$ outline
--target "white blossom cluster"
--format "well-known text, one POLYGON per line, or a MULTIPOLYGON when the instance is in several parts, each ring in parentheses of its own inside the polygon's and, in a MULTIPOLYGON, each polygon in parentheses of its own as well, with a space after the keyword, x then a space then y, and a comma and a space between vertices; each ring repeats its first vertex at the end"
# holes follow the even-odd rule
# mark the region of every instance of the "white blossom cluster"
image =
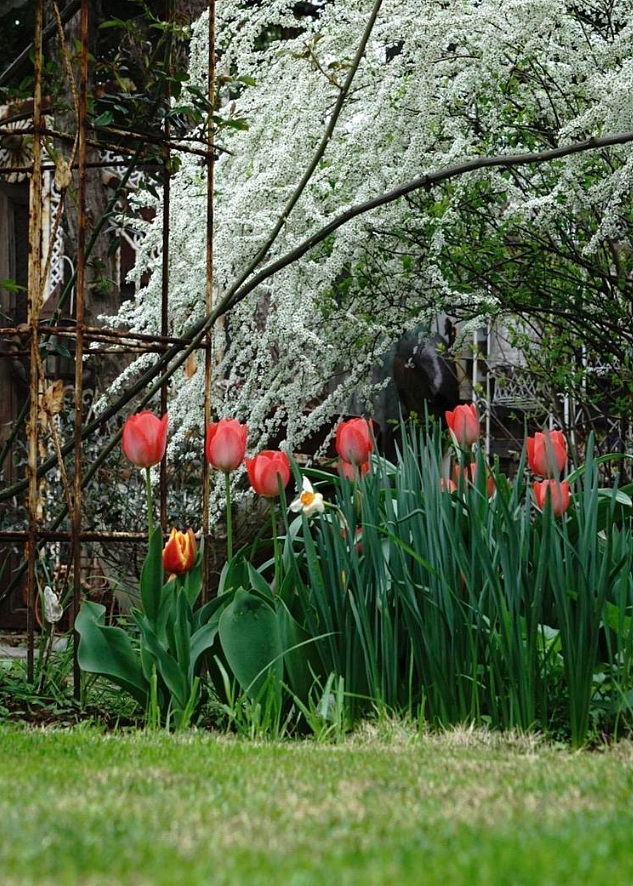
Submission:
MULTIPOLYGON (((418 176, 481 155, 535 151, 600 134, 633 129, 633 0, 586 4, 549 0, 385 0, 328 149, 266 260, 280 257, 343 211, 418 176)), ((490 294, 483 289, 462 291, 444 268, 445 232, 459 225, 461 208, 477 182, 505 193, 504 213, 543 230, 588 209, 599 217, 589 251, 618 234, 623 203, 630 199, 633 153, 622 145, 604 157, 582 153, 557 162, 556 167, 525 166, 512 175, 497 168, 470 173, 439 192, 428 219, 404 198, 352 220, 298 261, 281 270, 243 300, 216 330, 215 347, 223 359, 214 370, 213 413, 249 421, 249 445, 254 450, 281 435, 290 449, 346 409, 351 393, 370 396, 372 364, 395 338, 441 309, 467 303, 490 309, 490 294), (408 262, 397 238, 413 224, 426 239, 417 261, 408 262)), ((240 274, 266 238, 303 173, 323 133, 372 6, 371 0, 336 0, 315 6, 319 13, 298 22, 291 0, 272 0, 255 8, 245 0, 225 0, 217 6, 218 69, 255 80, 236 97, 225 97, 222 113, 247 118, 249 131, 222 130, 221 151, 215 169, 214 281, 216 298, 240 274), (295 37, 275 38, 281 28, 295 37)), ((170 248, 170 334, 178 335, 205 313, 205 247, 206 177, 198 157, 186 155, 171 183, 170 248)), ((115 322, 145 333, 160 330, 161 212, 146 226, 135 273, 137 300, 124 304, 115 322), (141 287, 141 275, 150 270, 149 282, 141 287)), ((171 384, 172 447, 202 427, 203 360, 195 373, 179 370, 171 384)), ((207 21, 204 15, 194 29, 191 51, 191 82, 205 89, 207 74, 207 21)), ((143 357, 121 374, 119 388, 153 357, 143 357)))

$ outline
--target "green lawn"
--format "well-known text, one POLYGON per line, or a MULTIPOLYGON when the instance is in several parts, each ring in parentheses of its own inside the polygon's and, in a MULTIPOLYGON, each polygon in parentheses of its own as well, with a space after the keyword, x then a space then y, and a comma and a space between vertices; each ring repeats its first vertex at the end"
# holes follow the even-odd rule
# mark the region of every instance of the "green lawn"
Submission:
POLYGON ((512 741, 462 733, 412 742, 403 731, 385 739, 366 733, 339 747, 306 743, 258 744, 207 735, 102 734, 91 729, 32 731, 0 726, 0 869, 2 886, 98 886, 161 886, 282 884, 286 886, 345 886, 349 884, 509 886, 558 884, 628 886, 633 882, 633 744, 623 744, 609 751, 572 753, 521 740, 512 741))

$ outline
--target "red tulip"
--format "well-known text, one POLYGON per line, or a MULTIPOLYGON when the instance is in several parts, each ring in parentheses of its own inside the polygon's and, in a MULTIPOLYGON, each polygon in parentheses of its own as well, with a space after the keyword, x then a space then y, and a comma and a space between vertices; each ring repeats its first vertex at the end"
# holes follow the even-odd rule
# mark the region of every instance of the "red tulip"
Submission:
POLYGON ((537 506, 543 511, 547 497, 550 497, 552 510, 555 516, 561 516, 568 509, 570 501, 570 485, 565 481, 560 482, 555 479, 550 479, 533 483, 533 490, 537 506))
POLYGON ((217 423, 210 423, 207 428, 205 453, 208 461, 213 467, 226 473, 235 470, 242 462, 244 458, 248 431, 247 426, 234 419, 223 418, 217 423))
POLYGON ((544 433, 538 432, 532 437, 528 437, 526 442, 529 468, 535 474, 542 476, 559 476, 565 467, 567 459, 566 439, 561 431, 547 431, 544 433))
POLYGON ((344 461, 356 465, 363 465, 368 459, 370 454, 373 450, 374 446, 369 422, 363 418, 353 418, 338 425, 336 432, 336 450, 339 456, 344 461))
POLYGON ((134 465, 144 468, 148 468, 157 464, 161 461, 165 453, 168 424, 168 413, 160 419, 150 411, 146 410, 137 414, 129 416, 124 425, 122 437, 122 446, 124 454, 134 465))
POLYGON ((459 485, 460 481, 464 482, 476 482, 477 470, 477 462, 472 462, 469 464, 461 464, 456 462, 453 467, 453 480, 456 486, 459 485))
POLYGON ((284 488, 290 480, 290 465, 288 457, 285 452, 278 451, 264 450, 252 458, 246 458, 245 463, 250 483, 257 494, 264 497, 273 498, 279 493, 278 478, 281 478, 281 484, 284 488))
POLYGON ((350 482, 355 482, 359 480, 361 476, 365 475, 369 470, 369 462, 367 461, 358 466, 357 466, 346 461, 339 457, 337 464, 337 469, 340 476, 346 478, 350 482))
POLYGON ((163 566, 166 572, 174 574, 181 574, 190 570, 193 566, 196 558, 197 550, 197 545, 193 531, 190 527, 185 533, 172 529, 169 537, 163 551, 163 566))
POLYGON ((439 484, 441 491, 446 491, 450 493, 456 492, 457 487, 455 481, 449 478, 442 477, 439 484))
POLYGON ((479 419, 476 408, 474 404, 463 404, 457 406, 454 410, 445 412, 445 419, 453 437, 458 445, 463 446, 470 446, 478 440, 480 432, 480 426, 479 419))
MULTIPOLYGON (((476 486, 477 482, 477 462, 471 462, 470 465, 463 465, 456 463, 453 468, 453 480, 456 489, 459 484, 462 477, 464 483, 469 482, 476 486)), ((495 481, 492 475, 487 474, 487 494, 489 499, 495 491, 496 487, 495 481)))

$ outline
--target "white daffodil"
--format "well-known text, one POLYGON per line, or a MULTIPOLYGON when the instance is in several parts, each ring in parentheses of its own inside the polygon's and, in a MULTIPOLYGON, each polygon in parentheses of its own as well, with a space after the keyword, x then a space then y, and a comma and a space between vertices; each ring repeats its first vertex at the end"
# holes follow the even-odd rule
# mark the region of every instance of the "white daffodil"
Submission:
POLYGON ((309 480, 303 476, 302 485, 302 493, 290 505, 290 510, 296 513, 302 511, 308 518, 317 513, 324 513, 325 507, 322 493, 315 492, 309 480))
POLYGON ((63 608, 57 596, 50 586, 45 586, 43 593, 44 599, 44 615, 45 619, 49 624, 53 624, 57 622, 62 618, 63 612, 63 608))

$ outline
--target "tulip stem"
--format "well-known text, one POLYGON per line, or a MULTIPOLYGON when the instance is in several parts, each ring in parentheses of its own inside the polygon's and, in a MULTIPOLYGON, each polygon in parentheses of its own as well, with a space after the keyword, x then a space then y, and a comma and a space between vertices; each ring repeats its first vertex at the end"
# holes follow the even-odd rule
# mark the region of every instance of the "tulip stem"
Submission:
POLYGON ((271 502, 271 511, 272 533, 273 545, 274 567, 274 592, 278 593, 280 589, 279 586, 280 566, 279 549, 279 543, 277 529, 277 522, 274 502, 271 502))
POLYGON ((145 469, 146 475, 146 490, 147 498, 148 520, 148 531, 149 539, 151 540, 153 529, 153 503, 150 469, 149 467, 145 469))
POLYGON ((226 507, 226 519, 227 541, 227 561, 230 562, 233 556, 232 521, 231 487, 230 476, 229 472, 225 472, 226 507))

